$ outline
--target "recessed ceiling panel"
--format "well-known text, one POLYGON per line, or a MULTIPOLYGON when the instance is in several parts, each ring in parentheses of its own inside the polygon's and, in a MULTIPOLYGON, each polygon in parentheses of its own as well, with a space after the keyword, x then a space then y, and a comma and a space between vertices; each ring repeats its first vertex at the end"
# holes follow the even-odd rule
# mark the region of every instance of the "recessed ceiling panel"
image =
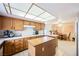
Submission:
POLYGON ((52 15, 46 12, 42 14, 38 17, 40 17, 46 19, 46 18, 51 17, 52 17, 52 15))
POLYGON ((27 13, 38 16, 39 15, 44 12, 45 12, 45 11, 38 7, 34 5, 33 5, 29 12, 27 13))
POLYGON ((39 17, 37 17, 33 20, 42 21, 46 21, 46 20, 39 17))
POLYGON ((28 14, 24 17, 27 18, 34 19, 36 16, 28 14))
POLYGON ((4 7, 2 3, 0 3, 0 12, 6 13, 5 7, 4 7))
POLYGON ((54 16, 52 16, 44 19, 48 20, 52 20, 57 18, 54 16))
POLYGON ((8 7, 8 3, 4 3, 6 7, 7 5, 8 7))
POLYGON ((25 13, 12 8, 11 7, 11 11, 13 15, 21 16, 24 17, 25 13))
POLYGON ((11 3, 10 6, 17 9, 22 11, 27 12, 28 10, 31 5, 31 3, 11 3))

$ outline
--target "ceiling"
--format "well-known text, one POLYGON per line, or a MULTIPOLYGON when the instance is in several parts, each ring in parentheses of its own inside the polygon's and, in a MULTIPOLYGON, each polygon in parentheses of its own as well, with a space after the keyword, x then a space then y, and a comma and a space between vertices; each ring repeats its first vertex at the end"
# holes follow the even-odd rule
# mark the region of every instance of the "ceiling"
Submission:
POLYGON ((40 4, 36 4, 46 10, 50 13, 58 18, 60 18, 65 19, 65 18, 73 16, 77 14, 78 12, 79 14, 79 3, 38 3, 40 4))
POLYGON ((57 18, 60 19, 58 18, 64 19, 74 16, 78 13, 79 13, 79 4, 77 3, 35 3, 37 4, 31 3, 19 3, 21 4, 17 3, 12 3, 6 4, 8 3, 4 4, 0 4, 0 14, 2 15, 6 15, 6 14, 10 15, 14 15, 18 17, 18 16, 22 17, 26 19, 29 19, 35 21, 40 21, 45 22, 50 20, 54 20, 53 21, 57 19, 57 18))
POLYGON ((0 9, 3 9, 1 10, 0 11, 2 14, 5 13, 10 14, 8 15, 13 15, 22 17, 27 19, 27 17, 30 21, 30 19, 35 21, 39 21, 46 22, 46 21, 55 19, 56 17, 52 15, 46 11, 35 4, 33 3, 2 3, 4 4, 0 4, 0 9))

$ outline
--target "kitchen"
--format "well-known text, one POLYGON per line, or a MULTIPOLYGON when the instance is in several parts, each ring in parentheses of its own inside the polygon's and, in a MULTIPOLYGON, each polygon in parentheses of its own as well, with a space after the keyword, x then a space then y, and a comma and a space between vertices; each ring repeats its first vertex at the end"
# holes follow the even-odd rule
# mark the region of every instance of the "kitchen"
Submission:
MULTIPOLYGON (((42 4, 38 3, 40 4, 30 3, 4 3, 0 4, 0 55, 3 56, 65 56, 63 55, 68 56, 74 56, 72 55, 76 56, 76 52, 75 39, 75 18, 73 17, 71 17, 71 15, 73 16, 70 12, 70 15, 66 14, 68 15, 64 16, 65 19, 64 22, 61 17, 57 20, 57 17, 53 15, 50 13, 51 12, 52 12, 51 5, 52 5, 54 9, 53 11, 55 11, 55 7, 53 6, 56 6, 57 12, 59 11, 58 8, 64 8, 66 7, 67 9, 69 5, 71 8, 74 5, 75 7, 75 4, 52 4, 53 3, 49 4, 48 3, 46 4, 42 4), (51 11, 50 12, 46 11, 48 10, 46 9, 50 10, 51 11), (69 18, 65 18, 67 16, 67 17, 70 16, 69 18), (68 50, 66 49, 67 47, 68 49, 68 50), (64 5, 68 5, 66 6, 64 5), (74 52, 71 52, 72 51, 74 52)), ((60 13, 65 12, 61 10, 60 13)), ((69 11, 68 12, 69 14, 69 11)))

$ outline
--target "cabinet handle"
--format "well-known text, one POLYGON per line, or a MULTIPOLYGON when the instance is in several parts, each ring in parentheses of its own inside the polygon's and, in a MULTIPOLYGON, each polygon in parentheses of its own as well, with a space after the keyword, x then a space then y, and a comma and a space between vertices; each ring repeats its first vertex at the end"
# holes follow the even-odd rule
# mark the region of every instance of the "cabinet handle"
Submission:
POLYGON ((44 47, 42 47, 42 51, 44 51, 44 47))

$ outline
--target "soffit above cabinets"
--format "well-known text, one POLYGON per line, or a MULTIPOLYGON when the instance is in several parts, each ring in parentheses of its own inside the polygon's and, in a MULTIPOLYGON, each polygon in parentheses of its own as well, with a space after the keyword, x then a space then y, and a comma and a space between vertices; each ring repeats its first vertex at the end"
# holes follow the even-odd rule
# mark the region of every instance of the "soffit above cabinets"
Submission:
MULTIPOLYGON (((31 19, 37 21, 44 21, 42 22, 55 19, 56 17, 52 15, 46 11, 35 4, 33 3, 4 3, 2 4, 1 2, 0 6, 0 10, 1 8, 4 9, 4 13, 10 14, 13 15, 22 17, 31 19)), ((1 9, 0 12, 2 12, 1 9)))

